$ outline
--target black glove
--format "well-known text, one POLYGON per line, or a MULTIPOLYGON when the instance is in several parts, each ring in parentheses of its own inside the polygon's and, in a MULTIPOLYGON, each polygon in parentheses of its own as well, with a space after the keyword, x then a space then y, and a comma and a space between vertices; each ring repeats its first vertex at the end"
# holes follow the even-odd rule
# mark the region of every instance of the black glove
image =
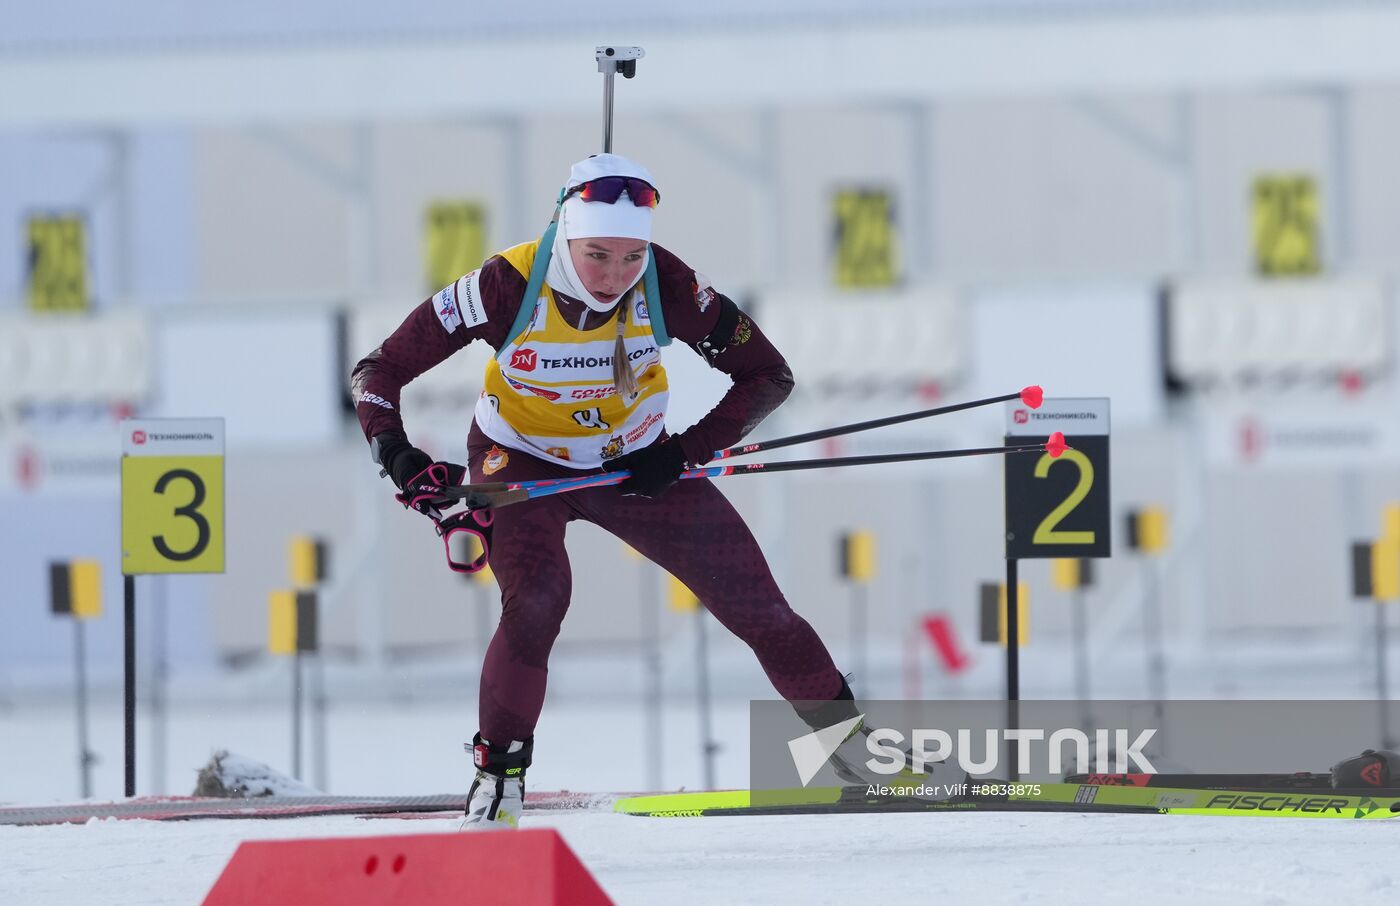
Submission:
POLYGON ((603 463, 603 470, 609 472, 627 470, 631 472, 631 476, 618 485, 619 493, 626 495, 636 495, 652 498, 659 497, 678 480, 680 475, 688 468, 684 451, 678 441, 673 436, 603 463))
POLYGON ((463 484, 468 473, 464 466, 446 462, 435 462, 425 453, 412 445, 402 436, 386 432, 375 437, 371 443, 372 455, 383 471, 401 491, 396 497, 403 505, 436 519, 443 517, 441 510, 450 508, 461 500, 432 493, 434 488, 463 484))

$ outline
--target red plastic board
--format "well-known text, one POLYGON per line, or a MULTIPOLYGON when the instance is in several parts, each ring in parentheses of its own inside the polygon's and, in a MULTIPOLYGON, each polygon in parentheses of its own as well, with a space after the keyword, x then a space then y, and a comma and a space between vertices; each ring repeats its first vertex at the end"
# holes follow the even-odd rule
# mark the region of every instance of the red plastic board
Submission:
POLYGON ((515 906, 601 906, 612 902, 555 830, 489 830, 444 834, 242 842, 204 901, 205 906, 292 906, 406 904, 511 904, 515 906))

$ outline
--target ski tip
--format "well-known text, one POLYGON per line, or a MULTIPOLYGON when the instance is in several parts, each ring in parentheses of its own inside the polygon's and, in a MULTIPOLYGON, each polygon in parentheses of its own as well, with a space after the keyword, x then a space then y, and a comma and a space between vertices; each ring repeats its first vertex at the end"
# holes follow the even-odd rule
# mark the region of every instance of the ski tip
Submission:
POLYGON ((1058 431, 1051 434, 1045 446, 1047 451, 1052 458, 1058 458, 1064 453, 1067 448, 1063 433, 1058 431))
POLYGON ((1038 385, 1031 385, 1026 387, 1020 392, 1020 396, 1023 403, 1032 409, 1039 409, 1043 403, 1044 392, 1042 387, 1038 385))

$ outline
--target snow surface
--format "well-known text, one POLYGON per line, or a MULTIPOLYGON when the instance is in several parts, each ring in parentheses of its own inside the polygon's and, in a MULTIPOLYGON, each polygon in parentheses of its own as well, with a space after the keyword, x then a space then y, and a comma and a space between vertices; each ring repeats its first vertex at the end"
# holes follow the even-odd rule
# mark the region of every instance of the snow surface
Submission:
POLYGON ((209 764, 200 771, 198 784, 195 791, 199 796, 242 797, 295 797, 324 795, 323 793, 256 760, 221 749, 212 756, 209 764))
MULTIPOLYGON (((1316 819, 1003 813, 846 815, 756 818, 651 819, 590 812, 526 814, 525 827, 556 827, 614 900, 623 904, 859 903, 1014 904, 1102 903, 1309 904, 1365 897, 1367 903, 1400 903, 1400 820, 1360 822, 1316 819)), ((242 840, 457 832, 458 820, 320 817, 288 820, 96 821, 81 826, 0 827, 0 905, 198 904, 242 840)), ((329 712, 329 782, 302 777, 332 794, 435 794, 465 791, 470 769, 461 745, 475 728, 473 688, 456 695, 402 699, 341 695, 329 712)), ((621 695, 607 702, 560 681, 540 723, 530 787, 537 790, 624 791, 648 788, 647 754, 656 749, 638 702, 621 695)), ((179 683, 167 729, 167 754, 157 790, 146 711, 139 724, 138 793, 188 794, 212 751, 225 748, 285 771, 289 764, 289 722, 284 703, 233 685, 215 697, 179 683)), ((65 699, 30 694, 0 704, 0 803, 76 802, 77 782, 72 706, 65 699)), ((672 695, 665 703, 661 788, 702 787, 698 716, 692 703, 672 695)), ((95 798, 121 797, 121 702, 108 689, 93 702, 92 745, 102 758, 95 775, 95 798)), ((715 736, 724 744, 715 767, 717 787, 747 785, 748 702, 721 697, 714 713, 715 736)), ((1279 691, 1282 676, 1250 674, 1260 687, 1279 691)))

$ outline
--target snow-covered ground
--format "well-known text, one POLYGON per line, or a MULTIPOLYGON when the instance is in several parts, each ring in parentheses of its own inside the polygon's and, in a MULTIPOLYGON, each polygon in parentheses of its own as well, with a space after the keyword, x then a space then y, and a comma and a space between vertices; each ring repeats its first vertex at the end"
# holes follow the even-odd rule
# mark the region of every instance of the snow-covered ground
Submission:
MULTIPOLYGON (((1400 822, 1003 813, 858 815, 755 818, 649 819, 602 813, 527 814, 526 825, 555 827, 618 903, 1072 903, 1130 901, 1135 906, 1165 903, 1305 903, 1363 897, 1370 903, 1400 902, 1400 822)), ((336 819, 97 822, 78 826, 0 827, 0 905, 189 904, 200 902, 241 840, 457 832, 452 819, 336 819)), ((601 668, 575 669, 565 660, 541 721, 530 779, 533 790, 623 791, 703 786, 698 714, 692 692, 673 684, 664 704, 659 781, 650 782, 649 756, 658 751, 639 698, 620 681, 636 669, 619 661, 616 676, 601 668)), ((329 713, 327 791, 343 795, 463 793, 470 772, 461 744, 474 731, 475 689, 470 677, 444 680, 401 671, 392 690, 340 676, 329 713)), ((152 730, 143 699, 138 739, 138 792, 188 795, 213 750, 226 748, 284 771, 290 768, 289 721, 281 672, 259 678, 244 671, 204 685, 195 677, 176 682, 169 716, 164 770, 153 778, 152 730)), ((73 708, 61 688, 15 685, 0 706, 0 803, 74 802, 79 798, 73 708)), ((1285 656, 1251 659, 1234 651, 1228 690, 1237 695, 1364 695, 1363 675, 1343 675, 1330 660, 1307 670, 1285 656)), ((740 787, 748 784, 748 700, 734 692, 764 689, 751 662, 717 662, 714 734, 723 746, 715 765, 715 786, 740 787)), ((92 707, 92 746, 99 755, 93 798, 111 800, 123 792, 120 695, 109 685, 99 688, 92 707)), ((1172 686, 1182 696, 1219 697, 1224 689, 1219 674, 1182 674, 1172 686)), ((1032 679, 1064 674, 1038 653, 1027 660, 1032 679)), ((998 680, 994 673, 955 692, 994 697, 998 680)), ((314 782, 307 749, 305 779, 314 782)))

